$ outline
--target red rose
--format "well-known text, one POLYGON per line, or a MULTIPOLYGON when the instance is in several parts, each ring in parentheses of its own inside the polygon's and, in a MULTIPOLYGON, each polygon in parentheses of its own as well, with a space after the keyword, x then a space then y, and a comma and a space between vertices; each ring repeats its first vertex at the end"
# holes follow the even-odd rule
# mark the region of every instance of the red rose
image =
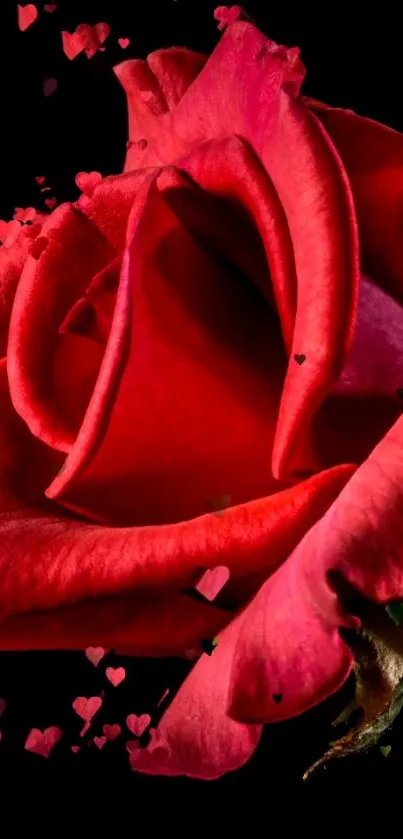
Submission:
POLYGON ((165 714, 149 750, 132 749, 131 765, 145 771, 214 778, 245 763, 258 743, 262 723, 289 718, 313 706, 340 687, 353 667, 352 653, 338 634, 339 626, 357 626, 330 585, 329 571, 336 571, 369 598, 381 602, 403 597, 403 426, 400 417, 403 374, 401 219, 403 156, 402 136, 372 121, 304 99, 298 91, 304 74, 297 50, 276 46, 248 22, 232 21, 209 59, 177 47, 152 53, 146 61, 128 61, 115 69, 128 97, 130 139, 124 176, 88 180, 87 196, 53 211, 40 232, 40 243, 25 260, 8 323, 17 274, 0 278, 1 329, 8 338, 7 356, 1 362, 0 455, 0 645, 2 649, 77 648, 98 644, 139 655, 183 655, 218 635, 218 645, 211 656, 202 655, 165 714), (207 571, 220 567, 230 577, 213 603, 188 595, 207 571))

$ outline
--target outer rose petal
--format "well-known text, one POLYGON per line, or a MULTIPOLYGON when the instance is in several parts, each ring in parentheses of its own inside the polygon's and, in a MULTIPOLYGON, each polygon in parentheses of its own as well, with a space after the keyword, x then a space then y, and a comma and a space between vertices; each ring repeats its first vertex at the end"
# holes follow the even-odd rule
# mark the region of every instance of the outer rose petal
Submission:
POLYGON ((196 628, 217 631, 227 620, 228 614, 207 604, 203 608, 182 606, 183 624, 176 621, 180 596, 170 590, 191 585, 205 568, 224 564, 230 569, 231 583, 258 570, 267 574, 292 550, 306 531, 325 511, 351 474, 351 467, 338 467, 271 498, 262 500, 177 525, 151 528, 106 528, 63 517, 50 505, 39 506, 40 486, 34 491, 38 476, 36 449, 40 448, 43 486, 47 448, 30 436, 26 428, 14 411, 8 398, 5 362, 0 365, 1 402, 0 423, 0 613, 3 623, 0 632, 0 644, 17 648, 48 647, 50 632, 56 645, 65 648, 98 643, 104 646, 123 646, 151 654, 153 650, 172 649, 183 639, 194 638, 196 628), (24 501, 26 489, 19 480, 22 463, 31 462, 29 506, 24 501), (151 588, 155 604, 147 621, 151 588), (170 619, 173 627, 166 631, 170 619))
POLYGON ((226 715, 226 707, 234 644, 238 631, 238 618, 221 635, 218 645, 211 656, 203 655, 187 678, 165 713, 157 729, 162 745, 152 749, 134 751, 130 758, 131 768, 154 775, 181 775, 208 780, 213 780, 230 771, 237 769, 250 759, 260 739, 261 725, 244 725, 233 721, 226 715))
MULTIPOLYGON (((58 450, 67 452, 75 438, 77 430, 77 419, 67 414, 57 397, 56 387, 62 376, 65 355, 64 345, 68 339, 58 334, 58 330, 71 306, 86 289, 91 278, 113 258, 114 252, 103 237, 87 219, 72 207, 63 204, 42 227, 42 236, 50 241, 38 260, 28 256, 17 290, 11 318, 7 361, 11 396, 16 409, 36 436, 58 450)), ((79 369, 73 360, 68 372, 73 390, 75 385, 84 392, 84 410, 89 398, 99 366, 99 355, 94 359, 88 356, 89 348, 88 344, 82 354, 82 365, 79 369), (85 373, 84 384, 80 381, 83 368, 85 373)), ((76 398, 70 393, 71 403, 76 398)), ((64 378, 64 386, 67 391, 67 383, 64 378)))
POLYGON ((125 91, 128 103, 129 137, 128 151, 124 171, 129 171, 139 166, 149 141, 158 129, 158 116, 175 107, 189 86, 195 79, 207 60, 205 56, 184 48, 174 47, 152 52, 145 61, 138 59, 126 61, 116 66, 115 72, 125 91))
POLYGON ((283 394, 272 461, 275 478, 282 478, 316 469, 310 448, 309 431, 311 419, 340 373, 352 340, 358 297, 358 246, 354 209, 349 183, 337 153, 320 122, 302 103, 297 94, 302 75, 296 52, 275 45, 248 23, 236 22, 228 27, 205 66, 173 111, 158 116, 158 128, 141 165, 170 164, 203 141, 234 132, 248 141, 270 175, 286 214, 293 244, 298 282, 298 305, 291 353, 305 354, 307 360, 300 368, 291 357, 283 394))
POLYGON ((377 282, 403 304, 403 247, 401 234, 403 219, 403 135, 375 121, 341 109, 336 109, 308 99, 307 104, 319 118, 337 148, 347 172, 354 196, 358 219, 363 269, 377 282))
POLYGON ((289 718, 310 708, 338 689, 350 673, 353 663, 351 652, 338 633, 339 626, 353 627, 359 625, 359 620, 346 612, 330 583, 329 572, 337 572, 367 598, 382 603, 403 597, 403 528, 401 511, 403 502, 403 416, 396 423, 356 473, 324 516, 307 534, 290 557, 266 583, 244 613, 235 648, 229 711, 233 718, 249 722, 275 721, 289 718), (273 700, 273 693, 282 693, 282 701, 277 705, 273 700))

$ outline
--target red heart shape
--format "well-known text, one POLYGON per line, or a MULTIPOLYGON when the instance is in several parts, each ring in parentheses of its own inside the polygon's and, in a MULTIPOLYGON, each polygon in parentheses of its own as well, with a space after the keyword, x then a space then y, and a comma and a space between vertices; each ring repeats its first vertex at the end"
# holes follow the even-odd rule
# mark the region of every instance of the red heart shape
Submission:
POLYGON ((94 716, 102 705, 102 697, 96 697, 87 698, 83 697, 78 697, 73 701, 72 706, 78 716, 87 722, 91 721, 94 716))
POLYGON ((106 669, 106 676, 111 683, 115 687, 119 685, 125 678, 126 674, 124 667, 116 668, 110 667, 106 669))
POLYGON ((57 727, 49 727, 42 732, 39 729, 33 728, 29 734, 25 744, 25 749, 26 749, 44 757, 49 757, 51 751, 61 737, 63 732, 57 727))
POLYGON ((148 726, 151 722, 151 718, 148 714, 144 714, 140 716, 134 715, 136 714, 132 714, 127 717, 126 722, 128 729, 137 737, 141 737, 144 732, 148 726))
POLYGON ((85 194, 91 197, 97 185, 102 182, 103 179, 100 173, 95 171, 90 173, 82 172, 78 173, 75 178, 75 182, 79 189, 85 194))
POLYGON ((128 38, 119 38, 118 41, 119 46, 123 49, 126 49, 130 44, 130 39, 128 38))
POLYGON ((102 45, 109 35, 111 31, 111 27, 106 23, 99 23, 95 25, 94 29, 100 44, 102 45))
POLYGON ((107 739, 113 741, 117 739, 121 732, 121 727, 117 724, 109 725, 111 724, 105 724, 103 727, 103 733, 107 739))
POLYGON ((72 753, 77 754, 80 750, 80 746, 74 745, 72 745, 71 748, 72 753))
POLYGON ((66 31, 62 31, 62 39, 63 49, 65 54, 69 60, 74 60, 77 55, 85 49, 86 41, 85 33, 77 30, 76 32, 70 33, 66 31))
POLYGON ((130 754, 139 749, 140 748, 138 740, 131 740, 126 742, 126 749, 129 753, 130 754))
POLYGON ((94 666, 97 666, 101 660, 105 656, 106 650, 101 647, 88 647, 85 651, 85 655, 94 666))
POLYGON ((44 6, 44 11, 49 13, 53 13, 56 9, 57 8, 56 4, 48 4, 44 6))
POLYGON ((97 747, 98 749, 102 749, 105 744, 106 744, 107 740, 108 739, 104 736, 100 736, 102 737, 94 737, 94 743, 97 747))
POLYGON ((20 31, 25 31, 36 20, 38 16, 38 12, 36 7, 33 3, 25 6, 17 5, 18 13, 18 23, 20 31))

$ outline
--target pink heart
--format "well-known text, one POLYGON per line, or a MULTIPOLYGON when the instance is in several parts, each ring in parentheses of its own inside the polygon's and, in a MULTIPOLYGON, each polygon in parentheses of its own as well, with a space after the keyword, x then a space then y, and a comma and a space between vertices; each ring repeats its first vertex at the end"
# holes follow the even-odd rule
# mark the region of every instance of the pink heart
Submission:
POLYGON ((195 588, 209 601, 213 601, 231 576, 228 568, 224 566, 218 566, 213 569, 207 570, 195 588))
POLYGON ((106 723, 103 727, 103 732, 105 736, 108 740, 114 741, 120 735, 121 731, 121 727, 117 724, 110 725, 106 723))
POLYGON ((100 736, 102 737, 94 737, 94 742, 98 749, 102 749, 105 744, 106 744, 107 740, 108 739, 104 736, 100 736))
POLYGON ((111 27, 106 23, 99 23, 95 25, 94 29, 100 43, 102 45, 103 43, 108 37, 111 31, 111 27))
POLYGON ((0 698, 0 717, 5 712, 7 705, 6 699, 0 698))
POLYGON ((110 667, 106 669, 106 676, 111 683, 115 687, 119 685, 125 678, 126 674, 124 667, 116 668, 110 667))
POLYGON ((72 706, 78 716, 87 722, 91 721, 94 716, 102 705, 102 697, 96 697, 87 698, 83 697, 78 697, 73 701, 72 706))
POLYGON ((118 41, 119 46, 123 49, 126 49, 130 44, 130 39, 128 38, 119 38, 118 41))
POLYGON ((85 49, 86 43, 86 39, 84 33, 76 31, 73 34, 66 31, 61 31, 63 50, 69 60, 73 60, 85 49))
POLYGON ((57 88, 57 80, 53 78, 49 78, 44 80, 43 88, 45 97, 46 96, 50 96, 53 92, 55 92, 57 88))
POLYGON ((80 750, 80 746, 74 745, 72 745, 71 748, 72 753, 77 754, 80 750))
POLYGON ((36 6, 33 4, 29 4, 25 6, 17 5, 18 13, 18 23, 20 31, 24 31, 29 28, 32 24, 38 17, 38 12, 36 6))
POLYGON ((47 198, 49 199, 45 199, 45 205, 51 210, 55 208, 57 204, 57 199, 55 198, 47 198))
POLYGON ((79 189, 85 194, 91 197, 97 185, 102 182, 103 179, 100 173, 95 171, 90 173, 82 172, 78 173, 75 178, 75 182, 79 189))
POLYGON ((35 178, 35 182, 40 185, 44 183, 46 180, 46 176, 38 176, 36 177, 35 178))
POLYGON ((103 647, 88 647, 85 651, 85 655, 94 666, 97 666, 101 660, 105 655, 106 651, 103 647))
POLYGON ((57 727, 49 727, 42 732, 39 729, 33 728, 29 734, 25 744, 25 749, 26 749, 44 757, 49 757, 51 751, 61 737, 63 732, 57 727))
POLYGON ((44 11, 49 13, 53 13, 56 10, 57 6, 56 4, 48 4, 44 6, 44 11))
POLYGON ((151 722, 151 718, 148 714, 144 714, 140 716, 134 715, 136 714, 132 714, 127 717, 126 722, 128 729, 137 737, 141 737, 141 736, 151 722))

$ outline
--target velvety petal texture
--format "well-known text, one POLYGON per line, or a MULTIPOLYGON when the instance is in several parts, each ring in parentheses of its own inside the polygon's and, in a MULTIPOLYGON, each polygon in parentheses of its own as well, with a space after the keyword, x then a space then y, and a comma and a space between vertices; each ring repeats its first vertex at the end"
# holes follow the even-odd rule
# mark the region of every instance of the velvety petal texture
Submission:
POLYGON ((257 748, 263 723, 287 719, 312 707, 339 688, 353 668, 352 654, 338 628, 358 626, 333 586, 335 572, 365 596, 380 603, 403 598, 402 512, 403 462, 403 339, 400 181, 403 156, 401 135, 363 118, 304 99, 299 90, 305 73, 298 52, 272 43, 235 7, 215 10, 222 36, 210 58, 176 46, 114 68, 128 99, 129 140, 124 174, 104 178, 98 173, 78 173, 83 194, 75 204, 63 204, 46 219, 19 208, 11 222, 0 222, 0 551, 0 649, 82 649, 92 644, 138 656, 195 656, 197 661, 165 712, 149 747, 131 751, 131 767, 144 772, 214 779, 243 765, 257 748), (201 652, 208 639, 216 641, 211 656, 201 652))

